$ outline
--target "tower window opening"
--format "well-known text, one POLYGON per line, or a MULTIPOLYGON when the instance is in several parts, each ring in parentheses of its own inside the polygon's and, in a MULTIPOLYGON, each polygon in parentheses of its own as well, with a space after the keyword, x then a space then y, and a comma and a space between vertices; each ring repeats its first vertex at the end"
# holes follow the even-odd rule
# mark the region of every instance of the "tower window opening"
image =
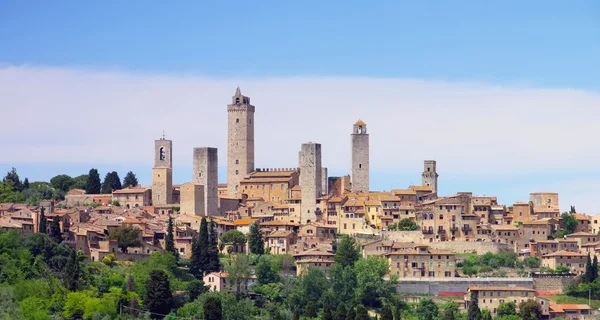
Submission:
POLYGON ((159 158, 161 161, 165 160, 166 156, 164 147, 160 147, 159 152, 159 158))
POLYGON ((239 174, 239 170, 235 170, 235 174, 238 175, 239 174))
POLYGON ((239 164, 239 160, 236 159, 235 162, 235 164, 239 164))
POLYGON ((236 123, 239 123, 239 119, 240 118, 236 119, 236 123))
POLYGON ((250 124, 252 124, 252 120, 250 118, 249 123, 250 124))
POLYGON ((362 164, 359 164, 359 168, 362 168, 362 164))
POLYGON ((240 100, 238 96, 236 99, 236 104, 240 104, 240 100))
POLYGON ((427 171, 430 172, 430 168, 427 168, 427 171))

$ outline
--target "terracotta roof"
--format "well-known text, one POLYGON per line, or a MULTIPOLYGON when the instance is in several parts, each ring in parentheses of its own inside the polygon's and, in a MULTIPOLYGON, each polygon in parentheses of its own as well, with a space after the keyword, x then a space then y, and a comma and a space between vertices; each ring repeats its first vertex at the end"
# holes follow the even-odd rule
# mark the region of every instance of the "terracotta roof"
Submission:
POLYGON ((519 229, 518 227, 511 225, 493 225, 490 227, 494 230, 498 230, 507 231, 505 230, 512 231, 518 231, 519 229))
POLYGON ((151 189, 149 188, 144 188, 134 187, 130 187, 132 188, 127 188, 113 191, 113 194, 128 194, 143 193, 151 189))
POLYGON ((585 220, 589 221, 589 217, 585 215, 577 213, 573 214, 573 216, 578 220, 585 220))
POLYGON ((426 191, 432 192, 432 188, 427 186, 409 186, 410 191, 411 190, 418 191, 423 191, 428 192, 426 191))
POLYGON ((359 119, 354 125, 359 126, 365 126, 366 124, 365 122, 359 119))
MULTIPOLYGON (((210 276, 221 277, 219 278, 228 277, 228 273, 226 272, 213 272, 211 273, 204 276, 205 277, 210 276)), ((254 275, 252 275, 248 278, 252 279, 256 279, 256 276, 254 275)))
POLYGON ((245 225, 249 225, 257 221, 257 219, 247 218, 245 219, 240 219, 233 221, 233 225, 240 226, 245 225))
POLYGON ((283 237, 287 237, 293 234, 295 232, 288 230, 276 230, 272 232, 269 234, 265 236, 268 238, 283 237))
POLYGON ((299 223, 287 221, 288 220, 272 220, 274 221, 269 221, 261 223, 261 227, 268 226, 299 226, 299 223))
POLYGON ((586 255, 581 253, 566 251, 557 251, 559 252, 550 253, 543 256, 544 257, 560 257, 564 256, 579 257, 585 257, 586 255))
POLYGON ((556 220, 554 220, 550 218, 546 218, 546 219, 535 220, 523 221, 522 224, 525 225, 547 225, 556 220))
POLYGON ((416 191, 415 190, 399 189, 395 189, 391 191, 393 194, 406 195, 416 195, 416 191))
POLYGON ((586 236, 590 237, 597 236, 596 234, 585 232, 576 232, 578 233, 573 233, 566 236, 569 237, 575 237, 582 236, 586 237, 586 236))
POLYGON ((567 310, 591 310, 591 307, 586 304, 555 304, 551 303, 549 306, 550 310, 550 312, 554 312, 563 313, 567 310))
POLYGON ((294 254, 294 257, 311 256, 315 255, 316 256, 334 256, 336 255, 332 252, 328 250, 324 250, 320 248, 313 248, 315 249, 310 249, 305 251, 294 254))
POLYGON ((521 287, 515 287, 495 286, 474 286, 468 288, 468 291, 506 291, 535 292, 535 291, 536 290, 527 288, 521 287))

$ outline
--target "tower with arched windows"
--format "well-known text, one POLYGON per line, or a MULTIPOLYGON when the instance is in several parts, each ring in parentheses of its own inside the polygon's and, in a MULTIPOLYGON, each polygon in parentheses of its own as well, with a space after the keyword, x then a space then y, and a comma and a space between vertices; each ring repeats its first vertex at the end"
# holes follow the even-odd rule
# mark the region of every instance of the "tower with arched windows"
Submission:
POLYGON ((367 127, 366 123, 359 119, 353 126, 353 132, 351 135, 351 151, 352 157, 351 180, 351 188, 352 192, 369 192, 369 136, 367 132, 367 127))
POLYGON ((239 86, 232 98, 232 103, 227 106, 228 114, 228 135, 227 176, 227 184, 228 194, 231 196, 241 197, 240 182, 245 176, 254 171, 254 119, 255 107, 250 104, 250 98, 242 95, 239 86))
POLYGON ((167 141, 164 136, 159 140, 155 140, 155 163, 152 172, 152 202, 153 206, 171 204, 173 191, 172 184, 172 141, 168 139, 167 141))
POLYGON ((422 186, 430 187, 433 193, 437 194, 438 180, 439 175, 436 170, 436 160, 424 160, 424 170, 422 174, 422 186))

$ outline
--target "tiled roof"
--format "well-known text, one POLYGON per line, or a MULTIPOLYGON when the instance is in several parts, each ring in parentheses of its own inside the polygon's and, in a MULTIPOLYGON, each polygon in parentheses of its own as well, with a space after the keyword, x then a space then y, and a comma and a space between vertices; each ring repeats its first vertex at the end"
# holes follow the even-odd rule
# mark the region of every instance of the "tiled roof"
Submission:
POLYGON ((130 194, 143 193, 151 189, 149 188, 144 188, 134 187, 130 187, 132 188, 127 188, 113 191, 113 194, 130 194))
POLYGON ((240 226, 244 225, 248 225, 253 223, 258 220, 257 219, 248 218, 244 219, 240 219, 233 221, 233 225, 240 226))
POLYGON ((563 313, 568 310, 591 310, 590 306, 586 304, 554 304, 552 302, 549 306, 551 312, 563 313))
POLYGON ((531 292, 535 292, 535 290, 533 289, 526 288, 522 287, 518 287, 498 286, 474 286, 468 288, 468 291, 510 291, 531 292))
POLYGON ((543 256, 544 257, 561 257, 565 256, 576 257, 585 257, 586 255, 581 253, 566 251, 560 251, 558 252, 550 253, 543 256))

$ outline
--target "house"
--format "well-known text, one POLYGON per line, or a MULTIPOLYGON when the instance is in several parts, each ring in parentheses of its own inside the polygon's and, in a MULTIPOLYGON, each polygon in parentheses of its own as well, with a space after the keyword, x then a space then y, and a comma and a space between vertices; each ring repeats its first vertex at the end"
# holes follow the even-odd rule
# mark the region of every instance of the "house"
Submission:
POLYGON ((592 313, 592 310, 590 306, 586 304, 550 304, 549 307, 550 319, 557 318, 571 320, 588 319, 592 313))
POLYGON ((552 253, 542 256, 542 267, 548 268, 554 270, 555 270, 559 267, 565 267, 569 268, 570 272, 576 274, 583 274, 585 271, 585 267, 587 260, 587 255, 582 253, 565 251, 560 251, 558 252, 552 253))
POLYGON ((390 268, 389 275, 395 274, 401 278, 450 278, 455 276, 456 268, 456 258, 454 253, 432 249, 428 245, 412 244, 404 244, 395 249, 392 244, 392 252, 384 254, 387 257, 390 268))
POLYGON ((271 254, 286 254, 290 252, 291 245, 295 244, 297 240, 297 237, 295 232, 288 230, 277 230, 270 233, 265 236, 265 248, 269 248, 271 254))
POLYGON ((479 296, 477 297, 479 308, 489 310, 492 315, 496 315, 498 306, 502 303, 513 302, 518 306, 522 302, 534 299, 536 299, 535 294, 535 290, 530 288, 518 287, 482 286, 483 287, 476 286, 469 287, 464 297, 465 309, 468 309, 472 294, 476 293, 479 296))
MULTIPOLYGON (((232 293, 236 293, 238 289, 237 285, 234 284, 232 280, 228 278, 228 273, 224 272, 214 272, 207 274, 203 277, 203 281, 206 286, 209 286, 209 291, 232 293)), ((247 292, 256 282, 256 276, 251 275, 241 283, 240 287, 240 291, 247 292)))
POLYGON ((315 248, 294 254, 294 258, 296 261, 296 265, 297 275, 300 276, 304 272, 310 268, 318 268, 325 272, 335 263, 334 258, 335 254, 330 250, 325 250, 321 248, 315 248))

